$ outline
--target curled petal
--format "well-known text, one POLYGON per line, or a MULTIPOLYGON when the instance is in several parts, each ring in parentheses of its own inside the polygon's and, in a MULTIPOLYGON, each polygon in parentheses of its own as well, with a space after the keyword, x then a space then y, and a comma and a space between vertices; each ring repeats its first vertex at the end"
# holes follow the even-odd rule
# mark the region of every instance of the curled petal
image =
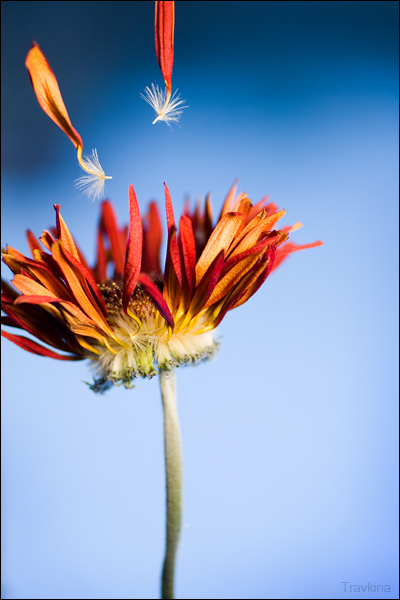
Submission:
POLYGON ((153 299, 160 313, 167 322, 174 328, 174 319, 162 294, 158 288, 146 274, 141 273, 138 280, 143 286, 153 299))

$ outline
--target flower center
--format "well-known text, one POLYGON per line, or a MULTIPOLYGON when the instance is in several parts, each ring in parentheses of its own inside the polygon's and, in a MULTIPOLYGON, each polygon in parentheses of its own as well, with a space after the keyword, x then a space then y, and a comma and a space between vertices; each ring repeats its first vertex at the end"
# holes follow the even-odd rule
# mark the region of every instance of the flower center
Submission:
MULTIPOLYGON (((139 320, 143 322, 148 320, 156 315, 156 307, 152 298, 139 282, 136 286, 129 303, 129 308, 132 313, 136 315, 139 320)), ((105 301, 108 313, 108 317, 111 322, 114 321, 115 317, 121 313, 123 309, 122 302, 122 282, 118 282, 114 280, 108 280, 108 281, 98 285, 100 291, 105 301)), ((154 283, 162 293, 163 284, 161 280, 155 280, 154 283)))

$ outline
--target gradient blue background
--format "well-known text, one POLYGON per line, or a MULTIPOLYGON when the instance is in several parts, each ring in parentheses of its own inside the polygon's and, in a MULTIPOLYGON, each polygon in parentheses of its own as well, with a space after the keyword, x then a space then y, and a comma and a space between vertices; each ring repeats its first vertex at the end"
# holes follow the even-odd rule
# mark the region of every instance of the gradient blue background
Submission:
MULTIPOLYGON (((397 512, 398 266, 398 2, 186 2, 177 2, 173 84, 188 102, 179 127, 152 126, 153 110, 139 97, 145 86, 162 82, 154 51, 153 2, 2 2, 2 131, 3 203, 2 241, 26 253, 25 228, 30 227, 37 235, 54 223, 53 202, 60 203, 64 217, 86 255, 93 261, 99 208, 73 187, 81 173, 72 144, 38 107, 23 63, 33 38, 39 43, 56 74, 71 120, 83 138, 86 152, 96 147, 104 170, 114 178, 106 187, 122 223, 128 220, 128 184, 134 183, 142 212, 152 198, 163 202, 163 179, 169 184, 177 215, 187 194, 194 199, 212 190, 216 215, 234 178, 255 202, 265 194, 288 212, 283 224, 304 223, 291 238, 300 244, 322 239, 325 246, 291 256, 250 302, 229 314, 221 326, 222 349, 216 361, 177 371, 184 458, 184 524, 175 585, 178 598, 398 598, 397 512), (344 593, 342 583, 391 585, 391 593, 344 593)), ((86 363, 68 364, 34 356, 3 340, 3 598, 157 598, 164 545, 164 490, 162 416, 157 379, 139 382, 133 392, 115 388, 103 396, 95 395, 81 382, 91 380, 86 363)))

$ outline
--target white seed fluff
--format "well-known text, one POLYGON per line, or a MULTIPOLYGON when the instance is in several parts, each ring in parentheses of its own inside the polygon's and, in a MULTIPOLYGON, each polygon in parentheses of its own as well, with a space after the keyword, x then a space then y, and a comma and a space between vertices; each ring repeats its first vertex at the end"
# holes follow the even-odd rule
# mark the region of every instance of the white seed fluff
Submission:
POLYGON ((188 108, 184 105, 185 100, 181 100, 180 94, 177 97, 177 89, 171 97, 168 102, 166 102, 167 94, 166 90, 160 89, 157 85, 151 84, 151 89, 148 87, 145 88, 145 94, 140 94, 143 99, 155 110, 157 116, 153 123, 154 124, 158 121, 165 121, 168 126, 170 122, 178 122, 183 111, 182 108, 188 108))
POLYGON ((78 189, 82 189, 84 194, 93 201, 104 196, 105 179, 110 179, 113 177, 106 176, 102 167, 101 166, 96 149, 93 149, 91 155, 84 155, 82 162, 84 164, 79 163, 82 169, 89 174, 77 179, 75 183, 78 189))

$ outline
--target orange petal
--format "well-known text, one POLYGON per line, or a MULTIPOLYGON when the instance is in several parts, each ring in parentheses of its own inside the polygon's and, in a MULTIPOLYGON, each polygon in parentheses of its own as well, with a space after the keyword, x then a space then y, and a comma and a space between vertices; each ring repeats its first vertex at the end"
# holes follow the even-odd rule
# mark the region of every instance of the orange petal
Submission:
POLYGON ((34 42, 27 56, 25 64, 28 70, 37 99, 41 107, 44 111, 66 134, 75 146, 77 150, 82 150, 83 145, 81 137, 73 127, 62 98, 56 78, 39 46, 34 42))
POLYGON ((197 288, 189 308, 183 320, 178 324, 178 331, 184 329, 188 323, 194 319, 203 309, 216 286, 224 261, 224 251, 222 250, 210 266, 201 281, 199 286, 197 288))
POLYGON ((50 291, 45 287, 32 279, 31 278, 21 274, 17 274, 12 281, 13 284, 22 294, 30 296, 37 296, 53 298, 57 298, 57 296, 50 291))
POLYGON ((56 213, 57 235, 63 246, 69 253, 73 255, 75 259, 79 261, 79 256, 78 251, 75 244, 72 236, 65 222, 60 213, 60 205, 53 204, 56 213))
POLYGON ((234 201, 234 199, 236 192, 238 180, 236 179, 227 195, 226 199, 225 200, 219 216, 219 221, 221 220, 224 215, 232 210, 232 206, 234 201))
POLYGON ((232 246, 233 248, 230 258, 246 250, 250 247, 256 244, 262 234, 271 230, 277 221, 284 216, 285 212, 286 211, 282 210, 270 216, 262 216, 261 221, 256 218, 252 220, 245 228, 232 246))
POLYGON ((230 246, 238 230, 242 223, 242 215, 237 213, 226 213, 218 223, 211 235, 196 265, 196 285, 198 285, 208 268, 219 253, 223 250, 226 252, 230 246))
POLYGON ((273 269, 275 257, 275 246, 269 246, 268 253, 259 268, 250 275, 250 279, 246 283, 246 290, 244 293, 240 293, 236 298, 234 303, 229 310, 237 307, 243 304, 259 289, 273 269))
POLYGON ((53 257, 59 266, 77 302, 81 308, 92 321, 102 330, 112 337, 114 336, 105 319, 89 291, 88 287, 83 285, 83 278, 80 277, 80 273, 77 269, 70 265, 62 251, 62 247, 60 246, 60 242, 55 242, 52 247, 52 253, 53 257))
POLYGON ((233 287, 251 270, 258 261, 260 256, 264 252, 264 248, 261 251, 245 258, 232 267, 224 277, 219 281, 209 299, 207 305, 209 306, 216 302, 228 294, 233 287))
MULTIPOLYGON (((77 155, 79 163, 82 169, 95 178, 85 177, 80 179, 79 187, 89 186, 97 179, 103 181, 112 177, 105 176, 97 157, 97 153, 94 149, 92 157, 82 157, 83 143, 79 134, 73 127, 62 98, 56 78, 38 44, 34 41, 26 59, 25 64, 29 72, 30 78, 38 101, 41 107, 44 111, 64 132, 72 142, 77 150, 77 155)), ((90 186, 86 191, 89 197, 94 197, 102 191, 102 185, 97 188, 97 193, 90 186)))

